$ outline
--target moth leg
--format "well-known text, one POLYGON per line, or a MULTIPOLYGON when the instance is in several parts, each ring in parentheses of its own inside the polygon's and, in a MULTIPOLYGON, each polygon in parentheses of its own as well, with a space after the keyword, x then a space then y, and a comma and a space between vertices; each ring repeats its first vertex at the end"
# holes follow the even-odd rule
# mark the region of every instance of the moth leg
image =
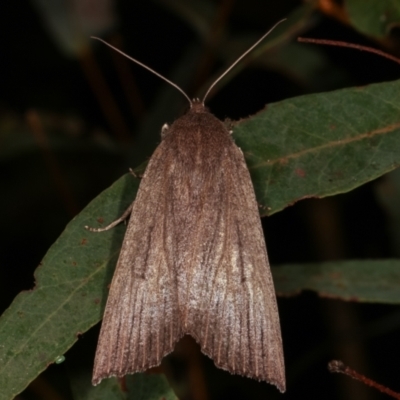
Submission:
POLYGON ((142 173, 141 175, 137 175, 132 169, 133 168, 129 168, 129 171, 133 177, 137 179, 141 179, 143 177, 142 173))
POLYGON ((127 218, 131 213, 133 205, 133 201, 128 208, 122 215, 122 216, 105 227, 103 228, 95 228, 87 226, 84 228, 92 232, 99 232, 106 231, 113 228, 121 222, 126 220, 127 218))

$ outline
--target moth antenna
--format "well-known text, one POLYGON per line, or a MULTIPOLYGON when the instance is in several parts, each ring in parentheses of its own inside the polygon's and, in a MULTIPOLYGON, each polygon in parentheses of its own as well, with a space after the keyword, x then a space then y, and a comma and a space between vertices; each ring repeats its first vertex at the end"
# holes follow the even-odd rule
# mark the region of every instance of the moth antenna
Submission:
POLYGON ((117 52, 121 54, 130 60, 146 69, 165 81, 182 93, 186 98, 189 102, 189 103, 192 108, 192 102, 188 95, 176 84, 171 81, 162 75, 151 68, 132 57, 123 52, 117 48, 113 46, 99 37, 91 36, 91 38, 99 41, 103 43, 117 52))
POLYGON ((298 37, 298 42, 307 43, 335 46, 341 47, 345 47, 355 49, 362 51, 365 51, 376 54, 391 60, 399 64, 400 64, 400 59, 385 52, 381 51, 381 50, 366 46, 351 43, 340 41, 321 39, 308 38, 298 37))
POLYGON ((224 73, 217 78, 211 85, 204 96, 202 102, 204 104, 206 98, 210 92, 219 81, 226 75, 247 55, 261 42, 280 24, 286 20, 286 18, 279 21, 269 30, 255 43, 236 60, 231 66, 227 68, 224 73))

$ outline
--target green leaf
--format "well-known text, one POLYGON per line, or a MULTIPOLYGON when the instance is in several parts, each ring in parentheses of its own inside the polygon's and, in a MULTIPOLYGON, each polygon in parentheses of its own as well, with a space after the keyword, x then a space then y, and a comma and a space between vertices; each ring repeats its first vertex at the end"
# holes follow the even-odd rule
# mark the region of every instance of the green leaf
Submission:
MULTIPOLYGON (((398 110, 400 102, 399 81, 365 87, 300 97, 269 105, 268 109, 236 125, 234 136, 246 155, 259 201, 271 207, 270 213, 278 211, 304 197, 322 197, 350 190, 396 167, 400 160, 400 114, 398 110)), ((63 233, 49 250, 36 272, 36 286, 32 291, 20 293, 0 320, 0 400, 11 399, 25 388, 36 376, 68 350, 77 341, 77 335, 87 330, 101 319, 111 278, 125 230, 123 223, 108 232, 96 233, 85 231, 84 225, 94 225, 96 220, 107 223, 119 217, 133 200, 138 186, 138 180, 127 174, 101 194, 70 222, 63 233)))
POLYGON ((267 208, 262 214, 270 215, 304 198, 315 197, 319 198, 347 192, 400 166, 400 81, 390 82, 299 97, 268 105, 263 111, 248 119, 240 121, 234 128, 234 136, 237 144, 242 148, 251 173, 258 201, 267 208))
POLYGON ((162 400, 177 400, 177 397, 169 385, 167 380, 163 374, 154 373, 140 373, 129 376, 122 380, 115 378, 106 379, 96 386, 91 386, 91 376, 80 371, 73 379, 72 391, 73 389, 74 400, 162 400))
POLYGON ((74 399, 75 400, 127 400, 128 398, 126 390, 122 387, 120 382, 115 378, 106 379, 96 386, 91 386, 91 374, 83 373, 79 370, 79 376, 77 373, 71 381, 71 387, 74 399))
POLYGON ((108 221, 117 218, 132 201, 138 186, 138 180, 129 175, 125 175, 90 204, 75 218, 69 223, 65 230, 49 250, 35 273, 36 285, 33 290, 20 293, 15 299, 10 307, 0 318, 0 400, 12 399, 20 392, 37 376, 75 343, 79 334, 86 331, 101 319, 107 295, 107 287, 111 278, 125 229, 123 224, 110 231, 99 234, 88 232, 83 226, 96 223, 94 216, 108 221))
POLYGON ((382 37, 388 35, 390 30, 396 26, 400 26, 400 3, 396 0, 346 0, 345 4, 351 23, 361 32, 371 36, 382 37))
POLYGON ((149 374, 143 373, 141 374, 135 374, 127 378, 127 387, 129 391, 129 399, 136 400, 177 400, 178 398, 170 387, 164 375, 158 374, 149 374))
POLYGON ((400 276, 400 260, 356 260, 354 261, 328 262, 316 264, 288 265, 279 266, 272 269, 277 295, 288 296, 295 295, 304 290, 314 290, 321 296, 350 301, 395 304, 400 304, 400 292, 399 288, 400 276))

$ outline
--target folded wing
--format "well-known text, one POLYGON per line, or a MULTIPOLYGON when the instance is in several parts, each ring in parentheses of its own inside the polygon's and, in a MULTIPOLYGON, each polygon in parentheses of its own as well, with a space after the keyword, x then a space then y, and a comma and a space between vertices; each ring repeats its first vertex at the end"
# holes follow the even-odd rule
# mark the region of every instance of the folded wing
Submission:
POLYGON ((282 391, 286 390, 282 344, 276 299, 258 209, 250 176, 241 151, 230 139, 227 131, 218 125, 221 142, 213 145, 214 136, 205 137, 201 130, 192 129, 192 139, 184 134, 173 136, 170 143, 166 138, 153 154, 142 181, 135 201, 108 299, 96 354, 93 381, 94 385, 107 376, 120 376, 144 370, 160 363, 162 358, 171 351, 179 338, 186 333, 192 335, 200 344, 202 351, 213 359, 216 365, 231 372, 272 383, 282 391), (203 140, 209 140, 210 146, 201 147, 203 140))

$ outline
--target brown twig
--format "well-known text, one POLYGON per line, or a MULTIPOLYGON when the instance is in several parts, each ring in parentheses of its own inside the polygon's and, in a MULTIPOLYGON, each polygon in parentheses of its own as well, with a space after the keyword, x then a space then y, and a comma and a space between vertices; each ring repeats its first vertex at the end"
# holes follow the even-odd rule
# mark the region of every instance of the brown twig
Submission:
POLYGON ((310 43, 317 44, 334 46, 341 47, 345 47, 368 52, 373 53, 391 60, 399 64, 400 64, 400 59, 394 56, 380 50, 371 47, 340 41, 321 39, 308 38, 298 37, 297 40, 302 43, 310 43))
POLYGON ((396 399, 400 400, 400 393, 395 392, 392 390, 366 377, 347 366, 341 361, 337 360, 334 360, 328 363, 328 371, 336 373, 342 373, 350 377, 363 383, 368 386, 372 387, 396 399))

